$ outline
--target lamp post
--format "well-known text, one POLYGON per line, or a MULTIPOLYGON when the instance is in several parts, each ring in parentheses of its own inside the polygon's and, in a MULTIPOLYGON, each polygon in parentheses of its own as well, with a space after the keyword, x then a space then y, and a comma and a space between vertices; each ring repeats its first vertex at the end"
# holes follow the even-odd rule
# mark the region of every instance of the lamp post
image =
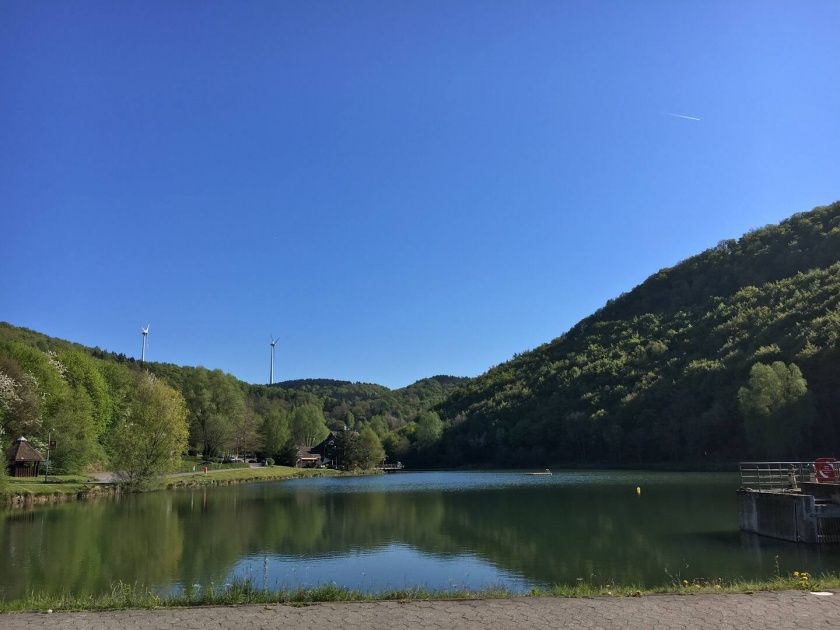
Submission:
POLYGON ((52 431, 48 432, 47 451, 47 456, 45 464, 45 474, 44 483, 47 483, 48 479, 49 466, 50 462, 50 458, 51 436, 51 432, 52 431))

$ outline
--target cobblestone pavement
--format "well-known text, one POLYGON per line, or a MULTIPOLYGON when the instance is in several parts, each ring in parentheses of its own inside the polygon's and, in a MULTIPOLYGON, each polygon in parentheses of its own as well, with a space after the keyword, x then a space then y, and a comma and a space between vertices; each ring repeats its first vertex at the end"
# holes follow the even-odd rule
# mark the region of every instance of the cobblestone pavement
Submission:
POLYGON ((798 592, 757 593, 752 595, 656 595, 634 598, 521 598, 501 600, 345 603, 327 603, 303 606, 274 605, 256 605, 233 607, 207 607, 79 613, 12 613, 0 615, 0 629, 92 629, 143 630, 147 629, 204 630, 217 628, 278 629, 399 629, 430 628, 448 630, 499 628, 531 629, 536 628, 715 628, 759 629, 786 628, 797 629, 840 627, 840 590, 830 597, 798 592))

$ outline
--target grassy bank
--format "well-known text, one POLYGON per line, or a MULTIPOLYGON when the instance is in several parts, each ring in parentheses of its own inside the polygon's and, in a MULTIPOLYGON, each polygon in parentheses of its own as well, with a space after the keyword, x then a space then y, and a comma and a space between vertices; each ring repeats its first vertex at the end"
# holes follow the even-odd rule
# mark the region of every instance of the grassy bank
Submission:
POLYGON ((169 489, 183 487, 198 487, 262 481, 280 480, 295 478, 345 475, 354 474, 330 469, 297 468, 284 466, 270 466, 272 467, 248 468, 235 468, 204 472, 177 473, 164 476, 155 482, 152 489, 169 489))
MULTIPOLYGON (((10 478, 4 492, 0 493, 0 508, 4 505, 15 507, 65 501, 85 498, 89 496, 114 494, 121 490, 118 483, 96 483, 94 479, 83 475, 69 475, 57 476, 51 475, 47 483, 43 478, 10 478)), ((296 478, 367 474, 375 474, 371 471, 359 472, 348 472, 329 469, 305 469, 283 466, 254 468, 244 467, 228 467, 212 470, 207 473, 199 472, 175 473, 163 476, 153 481, 147 491, 151 491, 193 487, 207 487, 264 481, 282 480, 296 478)))
POLYGON ((762 581, 740 580, 701 580, 677 582, 657 587, 640 587, 629 585, 596 584, 579 583, 534 590, 524 594, 498 588, 477 591, 463 590, 434 591, 421 588, 369 593, 328 585, 307 589, 273 591, 257 588, 248 583, 235 584, 226 588, 210 587, 172 596, 161 596, 149 589, 120 583, 113 586, 110 592, 92 596, 32 594, 25 598, 9 601, 0 601, 0 613, 31 611, 140 609, 187 606, 263 604, 307 604, 325 602, 455 600, 478 599, 501 599, 524 596, 537 597, 631 597, 661 594, 676 594, 689 596, 697 594, 750 594, 761 591, 797 590, 812 591, 840 589, 840 574, 825 574, 813 577, 806 573, 793 575, 762 581))
POLYGON ((11 496, 20 495, 76 494, 86 491, 94 481, 88 477, 83 475, 50 475, 49 480, 45 482, 43 476, 36 478, 8 478, 4 494, 11 496))

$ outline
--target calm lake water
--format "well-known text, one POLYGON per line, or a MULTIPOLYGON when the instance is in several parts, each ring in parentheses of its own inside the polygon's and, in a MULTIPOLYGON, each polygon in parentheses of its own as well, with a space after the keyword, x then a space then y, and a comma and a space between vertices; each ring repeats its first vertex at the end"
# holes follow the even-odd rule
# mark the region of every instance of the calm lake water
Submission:
POLYGON ((373 591, 420 586, 435 589, 505 587, 515 590, 578 580, 654 585, 698 577, 769 577, 775 574, 776 555, 782 571, 840 571, 840 549, 790 544, 738 532, 735 494, 737 476, 724 474, 573 471, 540 478, 507 471, 405 473, 372 477, 312 479, 149 494, 0 513, 0 597, 11 599, 32 591, 83 594, 107 591, 115 581, 142 584, 170 593, 193 585, 223 585, 242 578, 270 588, 309 586, 333 582, 346 587, 373 591))

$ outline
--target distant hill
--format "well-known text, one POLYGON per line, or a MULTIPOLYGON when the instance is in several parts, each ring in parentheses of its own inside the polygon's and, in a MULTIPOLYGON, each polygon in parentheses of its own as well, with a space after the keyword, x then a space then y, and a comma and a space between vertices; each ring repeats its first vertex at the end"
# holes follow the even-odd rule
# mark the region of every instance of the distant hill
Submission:
POLYGON ((470 379, 451 376, 434 376, 394 390, 381 385, 326 379, 306 379, 286 381, 272 385, 249 384, 219 370, 155 362, 141 363, 132 357, 88 347, 0 321, 0 447, 4 440, 4 433, 25 431, 36 438, 63 419, 67 425, 93 425, 93 408, 101 407, 103 429, 88 431, 78 450, 82 454, 66 469, 77 469, 102 459, 102 444, 120 409, 111 399, 120 395, 121 380, 129 374, 148 370, 179 391, 185 397, 190 419, 190 444, 193 449, 204 448, 211 440, 219 445, 213 451, 238 450, 245 448, 236 437, 248 433, 249 450, 259 450, 261 446, 260 428, 273 410, 291 410, 304 405, 313 405, 323 412, 323 420, 332 429, 373 427, 382 438, 393 432, 390 455, 403 454, 411 449, 406 436, 399 432, 470 379), (91 400, 90 385, 66 377, 65 363, 80 361, 100 391, 96 400, 91 400), (31 394, 32 405, 22 404, 30 399, 22 394, 31 394), (37 397, 42 397, 47 404, 37 404, 37 397))
POLYGON ((336 420, 343 419, 349 412, 354 418, 368 419, 376 415, 382 415, 397 419, 406 419, 420 411, 428 409, 440 403, 453 391, 468 382, 470 378, 442 375, 438 375, 420 380, 405 387, 393 390, 381 385, 328 379, 303 379, 278 382, 270 387, 285 390, 291 390, 311 394, 321 400, 327 416, 336 420))
POLYGON ((840 203, 834 203, 730 240, 651 276, 641 285, 614 300, 558 338, 495 367, 456 390, 437 408, 449 425, 442 439, 443 448, 428 456, 433 463, 498 463, 524 465, 566 461, 570 463, 703 462, 772 456, 805 457, 840 454, 840 203), (800 369, 808 388, 797 411, 784 420, 787 386, 769 371, 758 369, 750 386, 751 369, 758 363, 768 366, 780 360, 795 380, 800 369), (772 448, 750 440, 750 426, 778 432, 787 424, 802 423, 785 445, 772 448), (754 387, 756 396, 745 394, 738 398, 741 387, 754 387))
POLYGON ((71 472, 106 462, 110 431, 124 415, 134 377, 147 369, 182 394, 189 417, 189 450, 215 456, 223 453, 258 452, 284 457, 301 443, 290 431, 314 418, 320 432, 347 428, 375 431, 388 457, 416 466, 509 465, 540 467, 551 464, 621 465, 664 462, 692 467, 747 458, 812 458, 818 455, 840 455, 840 203, 835 203, 725 242, 654 275, 552 341, 490 369, 476 379, 437 375, 394 390, 380 385, 325 379, 288 380, 271 386, 247 384, 222 371, 160 363, 140 364, 131 357, 91 348, 0 322, 0 442, 22 433, 42 441, 54 429, 64 436, 56 466, 71 472))

